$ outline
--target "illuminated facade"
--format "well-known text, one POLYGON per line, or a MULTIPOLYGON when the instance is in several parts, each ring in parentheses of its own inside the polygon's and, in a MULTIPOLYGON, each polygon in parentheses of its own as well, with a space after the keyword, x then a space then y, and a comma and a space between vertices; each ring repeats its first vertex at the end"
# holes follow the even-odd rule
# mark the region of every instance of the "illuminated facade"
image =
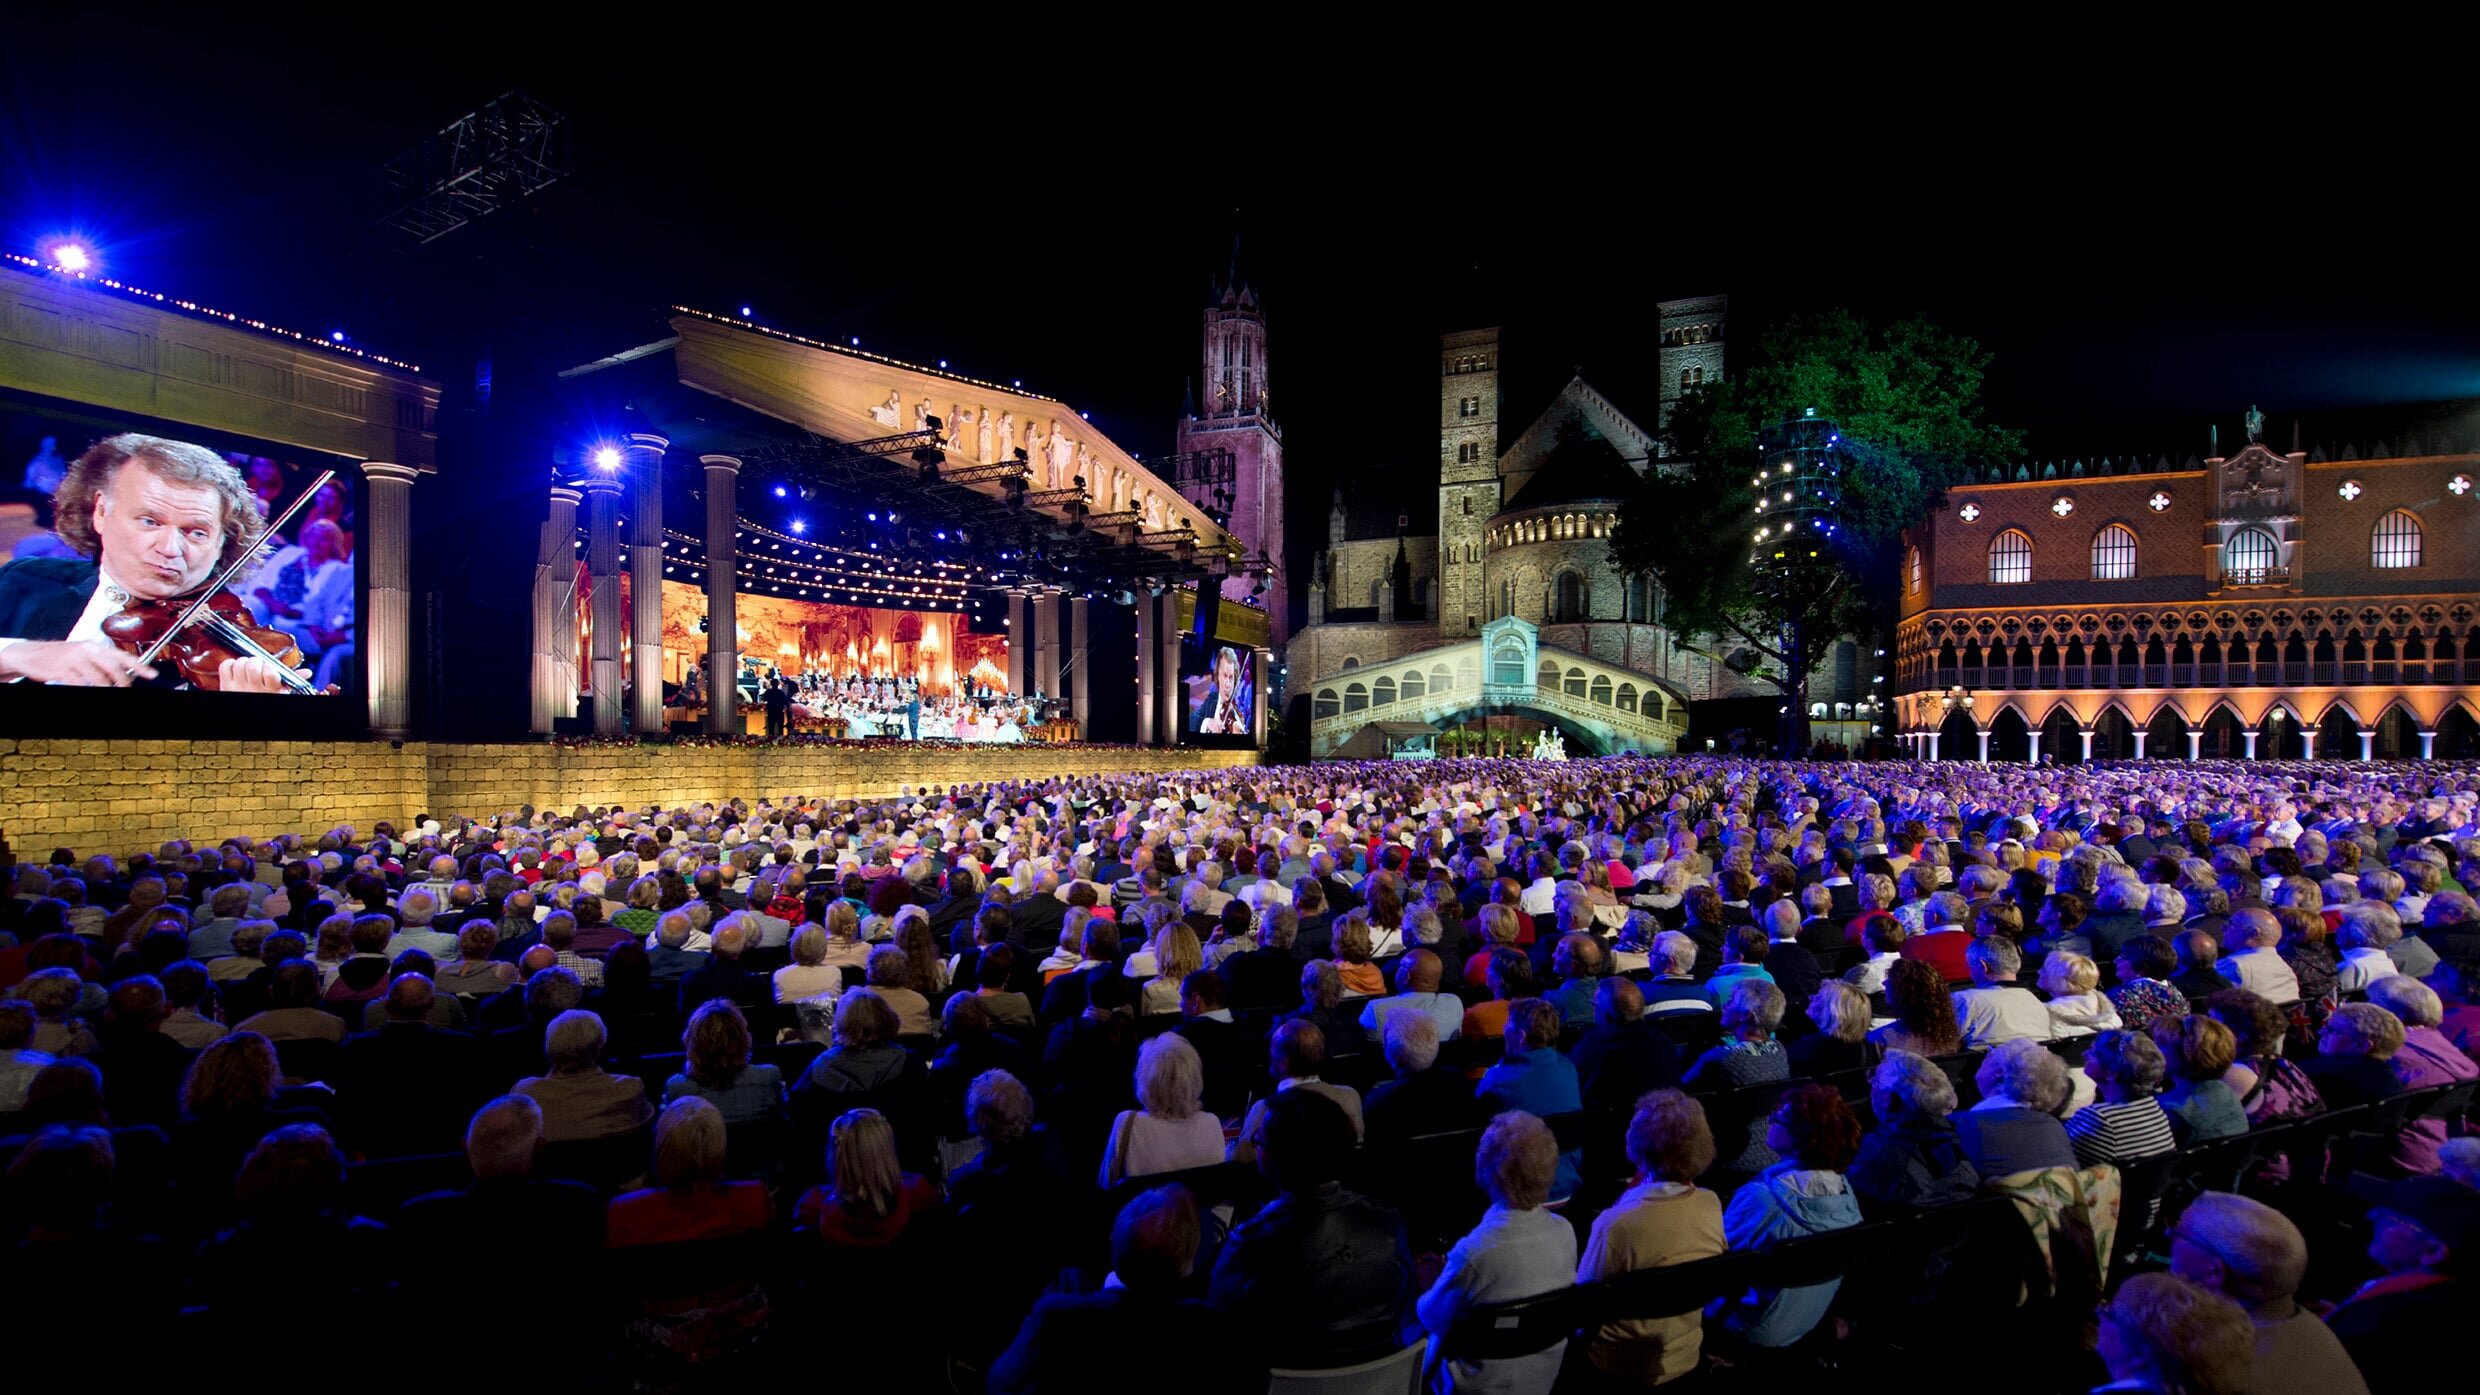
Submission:
POLYGON ((2480 454, 2430 454, 2335 460, 2251 444, 2184 469, 2004 469, 2005 478, 1957 487, 1903 538, 1895 667, 1899 736, 1913 755, 1930 759, 2275 758, 2398 759, 2480 755, 2480 492, 2480 454))

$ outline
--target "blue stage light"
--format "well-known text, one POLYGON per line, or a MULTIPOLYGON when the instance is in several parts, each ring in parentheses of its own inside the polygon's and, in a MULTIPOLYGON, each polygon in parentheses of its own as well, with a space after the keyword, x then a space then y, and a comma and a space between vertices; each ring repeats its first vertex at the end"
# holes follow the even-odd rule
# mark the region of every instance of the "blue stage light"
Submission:
POLYGON ((605 446, 595 451, 594 462, 599 468, 607 471, 616 470, 621 463, 621 454, 615 447, 605 446))
POLYGON ((84 243, 74 240, 62 240, 51 247, 51 258, 54 265, 61 270, 73 273, 83 273, 93 268, 97 259, 92 249, 84 243))

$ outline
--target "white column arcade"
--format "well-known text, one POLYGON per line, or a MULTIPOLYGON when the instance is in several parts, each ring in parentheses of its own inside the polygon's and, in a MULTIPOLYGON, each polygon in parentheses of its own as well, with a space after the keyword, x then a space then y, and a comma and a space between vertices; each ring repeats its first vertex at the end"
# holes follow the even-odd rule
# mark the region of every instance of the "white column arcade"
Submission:
POLYGON ((2420 759, 2424 761, 2433 759, 2433 743, 2438 733, 2434 730, 2422 730, 2417 733, 2421 742, 2420 759))
POLYGON ((1137 743, 1142 746, 1156 745, 1156 721, 1157 705, 1154 695, 1162 677, 1158 674, 1159 648, 1157 633, 1159 625, 1159 599, 1141 586, 1136 594, 1137 675, 1136 679, 1137 743))
POLYGON ((1978 761, 1984 765, 1988 763, 1990 756, 1990 745, 1992 733, 1989 728, 1981 728, 1977 730, 1978 746, 1978 761))
POLYGON ((2091 761, 2094 741, 2096 733, 2094 728, 2081 728, 2079 732, 2081 743, 2081 760, 2087 763, 2091 761))
POLYGON ((2025 738, 2033 744, 2024 747, 2024 765, 2039 765, 2041 761, 2041 728, 2035 727, 2030 731, 2025 733, 2025 738))
POLYGON ((1941 732, 1934 730, 1926 733, 1927 743, 1927 759, 1931 761, 1939 760, 1941 732))
POLYGON ((1090 719, 1092 680, 1089 662, 1089 599, 1080 595, 1069 600, 1069 647, 1068 678, 1072 694, 1070 715, 1077 724, 1079 738, 1084 740, 1090 719))
POLYGON ((2251 761, 2257 759, 2257 747, 2259 732, 2251 729, 2243 732, 2244 742, 2244 758, 2251 761))
POLYGON ((704 473, 706 515, 704 541, 708 622, 708 643, 705 661, 708 704, 704 726, 708 734, 727 735, 739 732, 736 594, 737 478, 741 462, 730 455, 710 454, 699 457, 704 473))
POLYGON ((2372 729, 2361 729, 2358 733, 2360 744, 2359 761, 2368 762, 2373 761, 2373 742, 2377 732, 2372 729))
POLYGON ((2134 759, 2141 760, 2146 758, 2146 744, 2149 734, 2147 730, 2139 728, 2133 732, 2134 750, 2134 759))
POLYGON ((2192 762, 2201 759, 2201 740, 2204 733, 2201 728, 2189 728, 2186 733, 2188 744, 2188 760, 2192 762))
POLYGON ((661 435, 640 432, 628 435, 624 449, 630 493, 630 727, 639 734, 659 734, 666 728, 662 694, 663 649, 661 619, 663 559, 662 500, 663 459, 669 442, 661 435))
POLYGON ((417 467, 369 460, 361 465, 368 482, 369 516, 365 531, 370 562, 367 605, 360 639, 367 686, 369 722, 375 735, 401 740, 410 727, 411 632, 410 545, 410 492, 421 471, 417 467))
POLYGON ((620 560, 617 509, 622 486, 618 480, 599 474, 579 482, 588 510, 587 564, 590 571, 591 670, 593 730, 596 735, 620 735, 624 729, 620 651, 621 616, 618 575, 620 560))
POLYGON ((550 491, 549 512, 540 534, 534 591, 532 702, 531 731, 538 735, 551 735, 557 720, 574 717, 578 689, 575 590, 578 560, 574 539, 580 490, 557 484, 550 491))

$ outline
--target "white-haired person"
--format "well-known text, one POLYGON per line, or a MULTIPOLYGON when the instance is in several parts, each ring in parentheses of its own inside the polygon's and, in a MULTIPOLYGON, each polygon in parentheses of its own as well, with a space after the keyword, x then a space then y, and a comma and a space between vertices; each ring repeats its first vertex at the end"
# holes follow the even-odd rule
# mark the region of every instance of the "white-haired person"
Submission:
POLYGON ((2245 1388, 2252 1395, 2364 1395, 2370 1389, 2340 1341, 2317 1315, 2301 1305, 2294 1296, 2307 1274, 2309 1254, 2305 1236, 2289 1217, 2260 1201, 2229 1193, 2205 1192, 2185 1208, 2169 1230, 2171 1272, 2240 1306, 2253 1327, 2254 1370, 2245 1388))
POLYGON ((653 1115, 641 1077, 609 1074, 599 1060, 608 1037, 602 1019, 590 1012, 573 1010, 558 1014, 544 1030, 548 1074, 519 1080, 511 1092, 532 1099, 543 1112, 546 1144, 588 1140, 624 1135, 644 1126, 653 1115))
POLYGON ((771 1223, 772 1207, 765 1183, 758 1181, 728 1181, 725 1177, 728 1135, 724 1115, 707 1099, 693 1097, 674 1100, 656 1120, 652 1173, 655 1186, 623 1194, 609 1203, 606 1244, 612 1248, 678 1243, 762 1232, 771 1223))
POLYGON ((2073 1145, 2057 1114, 2073 1094, 2064 1063, 2040 1042, 2020 1037, 1991 1048, 1974 1076, 1982 1097, 1975 1105, 1952 1116, 1960 1144, 1984 1182, 2027 1171, 2077 1166, 2073 1145))
POLYGON ((2015 1040, 2046 1042, 2056 1036, 2056 1026, 2044 1002, 2015 980, 2021 966, 2021 953, 2013 942, 2000 934, 1974 940, 1965 954, 1974 987, 1951 995, 1965 1048, 1984 1049, 2015 1040))
POLYGON ((2301 1001, 2299 977, 2279 952, 2283 926, 2271 912, 2258 906, 2233 910, 2219 938, 2228 952, 2214 965, 2215 971, 2234 986, 2259 994, 2280 1007, 2301 1001))
POLYGON ((1657 973, 1642 985, 1646 1016, 1659 1017, 1679 1013, 1716 1012, 1716 1000, 1692 974, 1700 949, 1695 939, 1684 931, 1665 930, 1653 937, 1649 961, 1657 973))
MULTIPOLYGON (((2480 1077, 2480 1067, 2454 1046, 2438 1031, 2443 1012, 2441 998, 2427 985, 2406 975, 2397 974, 2374 982, 2367 991, 2369 1004, 2391 1013, 2402 1025, 2402 1041, 2390 1064, 2407 1090, 2450 1085, 2480 1077)), ((2434 1116, 2419 1120, 2400 1132, 2391 1144, 2391 1163, 2408 1175, 2426 1175, 2436 1172, 2438 1151, 2446 1140, 2447 1120, 2434 1116)))
POLYGON ((2168 1071, 2162 1050, 2149 1036, 2124 1029, 2103 1032, 2086 1051, 2082 1068, 2097 1086, 2097 1100, 2067 1117, 2065 1125, 2078 1162, 2087 1167, 2107 1162, 2123 1169, 2127 1163, 2172 1152, 2178 1146, 2170 1121, 2155 1095, 2168 1071))
POLYGON ((2342 994, 2365 993, 2376 980, 2401 973, 2389 951, 2402 937, 2401 919, 2389 904, 2373 899, 2350 902, 2341 909, 2341 921, 2337 938, 2342 950, 2335 987, 2342 994))
MULTIPOLYGON (((1787 1007, 1783 994, 1772 982, 1759 980, 1737 984, 1721 1011, 1724 1041, 1706 1051, 1683 1072, 1682 1085, 1691 1089, 1733 1088, 1789 1079, 1788 1053, 1775 1035, 1787 1007)), ((1728 1137, 1719 1140, 1724 1147, 1739 1146, 1735 1154, 1724 1159, 1725 1170, 1751 1174, 1777 1161, 1761 1128, 1750 1127, 1744 1138, 1728 1137)))
POLYGON ((1204 1085, 1204 1063, 1192 1043, 1173 1032, 1149 1038, 1138 1051, 1135 1088, 1141 1108, 1121 1112, 1114 1118, 1101 1167, 1100 1183, 1105 1189, 1129 1178, 1211 1165, 1223 1161, 1225 1148, 1222 1121, 1201 1108, 1204 1085))
POLYGON ((2098 1312, 2097 1350, 2112 1379, 2098 1390, 2159 1392, 2163 1395, 2239 1395, 2252 1387, 2254 1329, 2245 1312, 2236 1304, 2172 1273, 2147 1273, 2130 1278, 2098 1312))
POLYGON ((1869 998, 1854 985, 1836 979, 1822 982, 1808 1002, 1806 1015, 1816 1029, 1789 1043, 1789 1070, 1793 1076, 1816 1077, 1873 1066, 1882 1052, 1869 1038, 1873 1020, 1869 998))
POLYGON ((1563 1340, 1530 1355, 1493 1361, 1442 1358, 1442 1342, 1455 1323, 1476 1310, 1565 1289, 1575 1281, 1578 1245, 1572 1223, 1545 1208, 1557 1169, 1558 1149, 1550 1128, 1537 1116, 1520 1110, 1499 1114, 1484 1131, 1476 1150, 1475 1177, 1491 1204, 1475 1227, 1451 1248, 1435 1281, 1417 1298, 1416 1313, 1429 1335, 1427 1388, 1433 1392, 1511 1392, 1549 1389, 1555 1382, 1567 1346, 1563 1340))
POLYGON ((1950 1120, 1959 1103, 1952 1079, 1925 1057, 1907 1050, 1890 1050, 1871 1076, 1871 1111, 1878 1122, 1863 1138, 1847 1174, 1852 1187, 1870 1211, 1896 1214, 1969 1200, 1977 1194, 1980 1176, 1950 1120))
POLYGON ((2048 997, 2045 1007, 2050 1015, 2054 1037, 2063 1038, 2088 1035, 2120 1029, 2124 1023, 2114 1003, 2099 991, 2100 972, 2093 960, 2081 954, 2060 951, 2044 958, 2038 982, 2040 988, 2048 997))

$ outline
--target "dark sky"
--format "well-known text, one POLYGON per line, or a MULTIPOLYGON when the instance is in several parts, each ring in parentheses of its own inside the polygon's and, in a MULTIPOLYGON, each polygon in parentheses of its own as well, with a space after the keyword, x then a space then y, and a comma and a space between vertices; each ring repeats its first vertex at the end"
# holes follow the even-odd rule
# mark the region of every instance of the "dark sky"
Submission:
POLYGON ((1167 450, 1184 376, 1196 371, 1198 310, 1238 228, 1272 319, 1272 370, 1291 463, 1295 558, 1319 535, 1333 481, 1423 493, 1434 483, 1434 336, 1443 329, 1504 323, 1510 437, 1575 366, 1650 419, 1656 299, 1727 289, 1736 339, 1783 311, 1842 304, 1883 316, 1921 310, 1995 350, 1990 414, 2030 431, 2033 455, 2182 454, 2259 402, 2276 425, 2354 405, 2480 396, 2480 287, 2472 275, 2473 182, 2408 142, 2362 141, 2305 111, 2247 116, 2147 99, 2118 123, 2064 100, 2087 76, 2011 71, 2010 83, 2061 96, 2054 124, 2026 124, 1940 92, 1947 109, 1799 117, 1717 69, 1704 142, 1667 140, 1664 109, 1625 91, 1588 110, 1555 69, 1450 112, 1430 75, 1339 67, 1263 73, 1238 102, 1205 53, 1173 43, 1157 55, 989 43, 925 23, 908 38, 734 33, 718 44, 653 31, 591 54, 566 30, 527 34, 408 17, 397 33, 327 49, 233 29, 124 27, 100 64, 93 18, 54 7, 18 26, 0 56, 0 242, 21 251, 62 230, 93 237, 121 277, 418 359, 455 391, 485 348, 498 364, 558 366, 660 336, 663 304, 753 309, 768 322, 1062 396, 1139 454, 1167 450), (369 228, 368 177, 379 161, 505 89, 520 86, 572 116, 574 177, 526 207, 410 256, 384 249, 369 228))

